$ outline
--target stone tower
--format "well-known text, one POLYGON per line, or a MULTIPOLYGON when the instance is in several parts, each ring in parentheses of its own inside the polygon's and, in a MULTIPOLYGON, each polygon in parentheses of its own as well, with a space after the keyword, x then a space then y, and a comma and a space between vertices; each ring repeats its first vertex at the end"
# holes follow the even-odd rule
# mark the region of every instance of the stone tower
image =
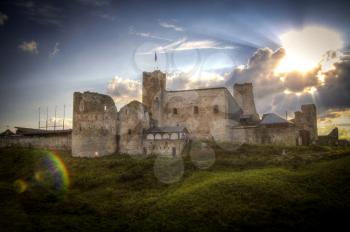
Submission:
POLYGON ((156 125, 161 126, 162 122, 162 113, 166 83, 166 74, 161 72, 160 70, 156 70, 152 72, 143 72, 143 77, 142 98, 142 102, 149 110, 151 114, 150 116, 156 121, 156 125))
POLYGON ((317 117, 316 106, 313 104, 309 104, 307 105, 302 105, 301 108, 301 112, 299 111, 295 112, 295 124, 298 130, 304 130, 309 131, 310 135, 310 139, 313 144, 317 139, 318 138, 317 127, 317 117))
POLYGON ((72 155, 79 157, 94 157, 108 155, 117 152, 117 109, 113 100, 110 96, 89 92, 80 93, 75 91, 73 99, 73 120, 72 143, 72 155))
POLYGON ((243 112, 243 115, 251 115, 254 121, 258 121, 259 120, 259 116, 257 113, 255 105, 253 91, 253 87, 252 83, 245 83, 241 84, 234 84, 233 90, 234 94, 234 97, 241 108, 243 112))

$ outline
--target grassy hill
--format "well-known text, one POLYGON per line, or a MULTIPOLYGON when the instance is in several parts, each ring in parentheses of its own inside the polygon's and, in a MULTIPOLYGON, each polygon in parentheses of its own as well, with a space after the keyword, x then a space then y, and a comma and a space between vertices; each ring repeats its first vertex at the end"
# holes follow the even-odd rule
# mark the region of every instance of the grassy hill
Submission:
POLYGON ((58 173, 46 162, 48 155, 53 151, 38 149, 8 148, 0 149, 0 225, 1 231, 185 231, 243 231, 248 230, 271 231, 303 231, 322 228, 335 229, 347 224, 350 207, 350 149, 345 149, 313 146, 307 147, 244 146, 237 147, 227 144, 215 144, 208 142, 204 148, 197 142, 187 149, 185 158, 172 160, 160 157, 131 157, 127 155, 114 155, 92 159, 82 158, 72 158, 68 153, 60 152, 56 153, 65 164, 69 175, 69 185, 67 189, 59 183, 58 173))

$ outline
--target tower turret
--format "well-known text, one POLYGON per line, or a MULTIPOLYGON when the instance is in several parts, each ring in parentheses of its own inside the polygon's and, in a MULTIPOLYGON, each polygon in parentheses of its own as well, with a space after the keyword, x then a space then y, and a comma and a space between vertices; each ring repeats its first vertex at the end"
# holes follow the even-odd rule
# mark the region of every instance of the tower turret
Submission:
POLYGON ((166 85, 166 74, 161 72, 160 70, 156 70, 152 72, 143 72, 143 76, 142 99, 142 103, 150 110, 152 119, 156 120, 158 126, 162 125, 161 124, 161 120, 163 103, 163 99, 165 91, 166 85))
POLYGON ((252 83, 245 83, 241 84, 234 84, 233 91, 234 89, 234 97, 239 105, 243 111, 243 115, 251 115, 253 120, 259 120, 259 116, 256 110, 253 92, 253 87, 252 83))
POLYGON ((142 99, 142 103, 148 107, 151 108, 152 104, 154 101, 156 96, 160 95, 161 92, 165 91, 166 83, 166 74, 161 72, 160 70, 156 70, 152 72, 143 72, 143 78, 142 99))

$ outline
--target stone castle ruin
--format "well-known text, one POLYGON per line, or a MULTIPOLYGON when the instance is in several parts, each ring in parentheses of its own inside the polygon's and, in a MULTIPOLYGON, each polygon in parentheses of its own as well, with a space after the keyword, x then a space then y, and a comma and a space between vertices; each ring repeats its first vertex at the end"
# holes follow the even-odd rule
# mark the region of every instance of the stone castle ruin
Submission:
POLYGON ((246 143, 251 144, 308 145, 317 142, 317 123, 316 108, 314 104, 301 106, 301 111, 295 112, 295 118, 289 121, 273 113, 265 114, 260 118, 255 106, 252 83, 234 84, 233 89, 233 95, 224 87, 168 91, 166 87, 166 74, 156 69, 155 72, 143 72, 142 103, 138 101, 133 101, 124 106, 118 111, 112 98, 106 95, 90 92, 74 93, 73 106, 72 155, 79 157, 90 157, 101 156, 113 153, 140 154, 160 154, 174 156, 180 155, 185 146, 191 139, 208 140, 238 144, 246 143))

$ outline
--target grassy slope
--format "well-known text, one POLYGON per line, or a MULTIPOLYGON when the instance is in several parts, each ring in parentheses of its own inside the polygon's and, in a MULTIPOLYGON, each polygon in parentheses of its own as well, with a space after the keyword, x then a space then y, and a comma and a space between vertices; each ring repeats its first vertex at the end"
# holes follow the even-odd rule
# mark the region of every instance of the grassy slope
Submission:
MULTIPOLYGON (((68 154, 60 153, 70 172, 71 186, 67 193, 58 192, 48 183, 44 185, 38 184, 33 176, 40 163, 40 159, 46 155, 47 151, 15 148, 0 149, 0 201, 1 219, 0 226, 6 230, 36 231, 40 230, 51 231, 108 231, 125 230, 172 231, 177 230, 202 231, 225 230, 236 231, 255 229, 270 231, 285 230, 308 230, 315 228, 335 227, 346 223, 345 218, 350 207, 350 151, 320 147, 298 147, 242 146, 236 150, 229 146, 210 144, 216 156, 215 164, 207 170, 198 170, 189 157, 184 160, 184 175, 180 181, 169 185, 159 182, 154 174, 155 157, 140 160, 121 155, 116 155, 94 159, 71 158, 68 154), (28 189, 24 193, 18 194, 13 187, 13 182, 19 178, 24 179, 28 184, 28 189), (287 154, 281 155, 283 148, 287 154)), ((196 143, 191 148, 196 149, 196 143)))

